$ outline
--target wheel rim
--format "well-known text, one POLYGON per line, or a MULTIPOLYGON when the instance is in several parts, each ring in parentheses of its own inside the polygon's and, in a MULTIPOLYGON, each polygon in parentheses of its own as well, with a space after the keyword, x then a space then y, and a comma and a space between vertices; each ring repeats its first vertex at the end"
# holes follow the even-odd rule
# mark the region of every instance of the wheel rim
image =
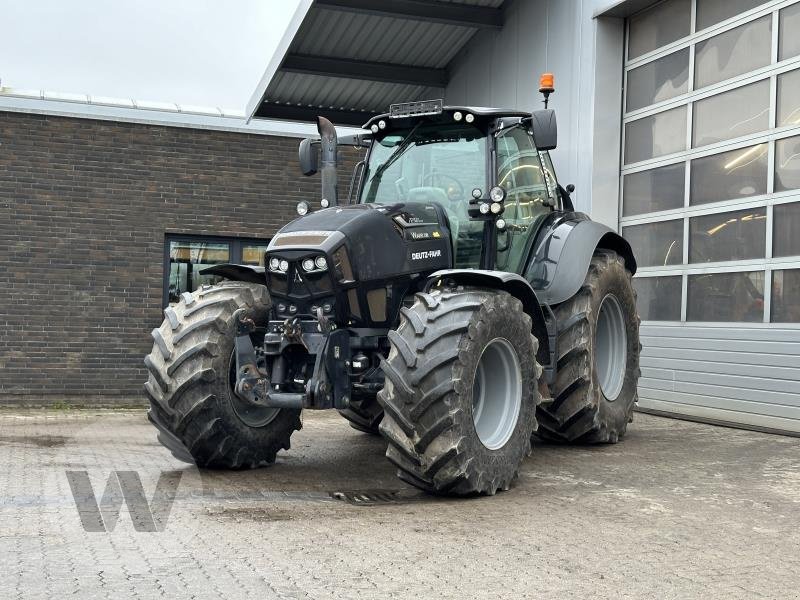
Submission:
POLYGON ((491 450, 502 448, 512 436, 517 424, 521 407, 521 373, 517 354, 510 342, 503 338, 496 338, 485 347, 478 363, 473 384, 473 395, 472 404, 473 420, 476 432, 483 445, 491 450))
POLYGON ((248 402, 242 399, 235 393, 236 377, 236 366, 235 349, 231 356, 229 370, 229 397, 234 412, 243 423, 251 427, 262 427, 273 421, 277 416, 281 409, 261 406, 248 402))
POLYGON ((613 401, 618 397, 622 389, 625 376, 627 360, 627 342, 626 325, 622 308, 617 297, 609 293, 602 301, 599 309, 595 339, 595 361, 597 375, 602 392, 608 400, 613 401))

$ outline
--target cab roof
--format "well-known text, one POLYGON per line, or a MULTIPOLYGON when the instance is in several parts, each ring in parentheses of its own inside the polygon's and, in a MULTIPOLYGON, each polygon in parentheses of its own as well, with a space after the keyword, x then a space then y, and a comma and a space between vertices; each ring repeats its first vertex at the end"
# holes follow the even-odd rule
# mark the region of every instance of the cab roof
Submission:
POLYGON ((453 119, 452 115, 456 112, 460 112, 465 116, 471 114, 481 118, 521 118, 530 117, 531 113, 514 109, 468 106, 442 106, 440 101, 425 101, 400 104, 393 104, 390 108, 390 112, 374 116, 363 125, 363 129, 370 129, 372 125, 382 120, 388 120, 392 122, 404 125, 424 117, 434 121, 439 117, 444 117, 449 121, 453 119))

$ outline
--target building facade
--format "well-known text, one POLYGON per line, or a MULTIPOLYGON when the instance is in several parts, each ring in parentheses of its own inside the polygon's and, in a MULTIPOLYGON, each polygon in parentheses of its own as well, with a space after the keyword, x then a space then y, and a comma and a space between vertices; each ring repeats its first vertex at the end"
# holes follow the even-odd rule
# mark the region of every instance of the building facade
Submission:
MULTIPOLYGON (((132 405, 144 403, 141 387, 147 376, 141 360, 153 345, 149 332, 161 323, 163 307, 180 293, 212 280, 197 273, 203 266, 219 262, 259 263, 271 235, 295 215, 297 201, 319 196, 319 177, 303 178, 299 171, 296 137, 59 116, 0 111, 0 322, 0 404, 132 405)), ((344 150, 344 168, 353 165, 344 150)))
MULTIPOLYGON (((539 72, 555 72, 557 89, 549 101, 559 117, 559 147, 552 155, 561 182, 576 184, 576 207, 621 232, 632 243, 640 264, 636 277, 643 347, 639 402, 641 410, 800 434, 800 150, 800 0, 461 0, 450 2, 365 4, 354 0, 304 0, 250 102, 245 117, 305 120, 322 113, 340 124, 356 125, 391 102, 441 97, 449 104, 490 105, 529 110, 542 106, 536 90, 539 72)), ((0 353, 2 398, 31 397, 61 388, 85 395, 105 382, 121 396, 135 392, 142 375, 138 363, 161 304, 182 288, 196 284, 194 262, 243 259, 289 215, 296 200, 316 192, 316 182, 297 178, 293 138, 93 122, 6 113, 0 157, 0 200, 16 220, 3 239, 10 257, 0 275, 12 306, 0 353), (128 292, 131 302, 108 315, 101 330, 129 308, 142 316, 129 333, 112 332, 108 351, 126 360, 125 385, 110 382, 116 372, 101 352, 84 358, 94 320, 90 290, 102 289, 111 302, 128 292), (79 140, 69 157, 43 149, 37 141, 64 129, 79 140), (85 260, 103 262, 111 250, 126 274, 117 279, 108 268, 80 269, 85 260), (46 347, 49 318, 73 328, 51 349, 46 347), (97 238, 75 255, 56 240, 60 235, 97 238), (63 293, 58 309, 40 306, 63 293), (37 225, 47 214, 53 230, 37 225)))

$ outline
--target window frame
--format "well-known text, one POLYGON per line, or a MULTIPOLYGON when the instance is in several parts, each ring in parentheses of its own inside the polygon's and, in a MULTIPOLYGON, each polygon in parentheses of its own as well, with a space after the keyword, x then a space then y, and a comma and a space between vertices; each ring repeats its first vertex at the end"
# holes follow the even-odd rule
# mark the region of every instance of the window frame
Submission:
MULTIPOLYGON (((763 323, 746 323, 746 327, 771 326, 771 294, 773 271, 800 268, 800 256, 772 257, 774 223, 773 206, 800 201, 800 189, 775 192, 775 145, 777 140, 800 135, 800 125, 777 126, 778 77, 782 74, 800 69, 800 55, 779 61, 780 10, 799 4, 800 0, 772 0, 699 31, 696 30, 696 0, 691 0, 690 34, 633 59, 628 59, 628 42, 630 38, 630 19, 625 22, 623 113, 620 149, 625 149, 625 129, 629 122, 681 106, 687 106, 686 147, 684 151, 627 164, 622 155, 619 184, 618 231, 621 235, 623 227, 679 219, 683 219, 683 264, 640 268, 635 277, 682 276, 681 324, 687 323, 687 285, 690 274, 762 271, 765 275, 763 323), (766 244, 764 258, 707 263, 689 263, 689 218, 744 209, 766 208, 766 244), (768 144, 767 189, 763 194, 690 206, 691 160, 762 143, 768 144), (695 73, 695 44, 767 15, 772 19, 770 61, 768 65, 698 89, 694 89, 695 73), (695 148, 693 144, 694 102, 764 80, 770 81, 768 129, 762 131, 695 148), (684 94, 632 111, 626 109, 628 72, 685 48, 689 49, 688 89, 684 94), (626 175, 684 163, 684 189, 682 205, 671 209, 624 216, 624 179, 626 175)), ((730 322, 704 322, 690 321, 691 325, 730 327, 730 322)), ((800 324, 780 323, 781 327, 800 328, 800 324)), ((651 321, 660 325, 666 321, 651 321)))
POLYGON ((165 233, 163 245, 162 268, 162 308, 169 306, 170 247, 171 242, 227 243, 229 248, 230 264, 242 264, 242 246, 257 245, 267 246, 272 238, 252 238, 197 234, 165 233))

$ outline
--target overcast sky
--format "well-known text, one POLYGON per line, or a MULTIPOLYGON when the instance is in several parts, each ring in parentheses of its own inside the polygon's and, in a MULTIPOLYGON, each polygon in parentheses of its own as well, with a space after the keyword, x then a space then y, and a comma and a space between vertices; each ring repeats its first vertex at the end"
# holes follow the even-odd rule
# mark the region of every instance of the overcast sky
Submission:
POLYGON ((264 72, 300 0, 0 0, 0 78, 3 86, 208 106, 243 109, 264 72))

